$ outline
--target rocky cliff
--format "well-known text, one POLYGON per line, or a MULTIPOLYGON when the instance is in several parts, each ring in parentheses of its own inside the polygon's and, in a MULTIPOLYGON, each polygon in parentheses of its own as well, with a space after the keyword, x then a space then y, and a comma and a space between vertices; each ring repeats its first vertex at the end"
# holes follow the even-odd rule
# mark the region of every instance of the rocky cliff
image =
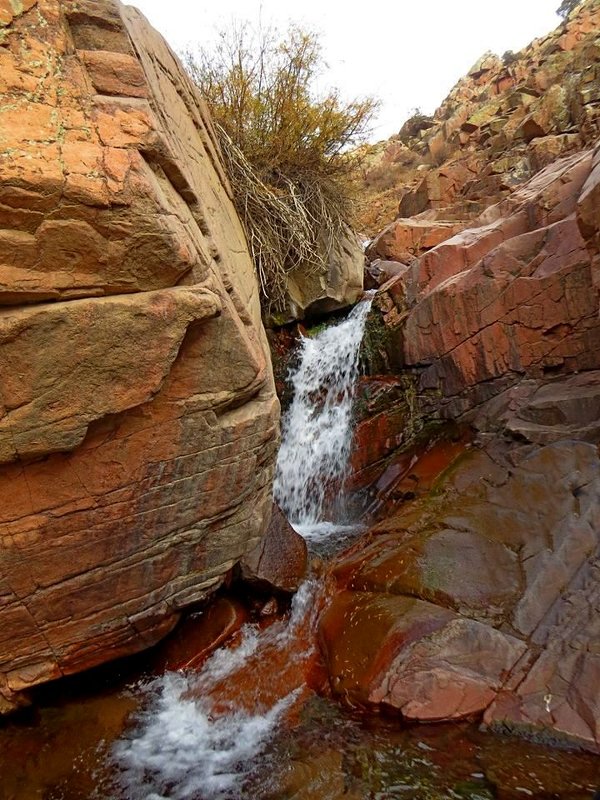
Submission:
POLYGON ((482 719, 485 725, 600 752, 599 659, 600 509, 600 167, 598 82, 600 2, 585 0, 557 31, 516 56, 486 57, 459 83, 432 120, 417 120, 386 152, 417 153, 429 162, 412 174, 387 162, 400 199, 399 218, 375 236, 370 248, 370 279, 378 288, 365 356, 374 374, 364 380, 354 458, 356 486, 371 486, 370 511, 378 521, 362 544, 333 570, 342 589, 322 619, 321 633, 334 691, 354 702, 394 707, 408 720, 482 719), (437 425, 462 425, 462 436, 446 432, 452 441, 435 443, 437 425))
MULTIPOLYGON (((431 238, 427 222, 444 220, 448 225, 447 236, 558 158, 593 144, 600 133, 600 3, 596 0, 583 0, 557 29, 517 53, 507 52, 502 57, 486 52, 463 78, 462 77, 432 117, 419 112, 405 123, 398 135, 367 150, 361 184, 363 195, 361 220, 364 231, 373 237, 395 217, 420 219, 410 235, 397 243, 395 252, 418 255, 442 240, 440 227, 431 238)), ((389 253, 390 234, 371 252, 380 258, 397 257, 389 253)))
POLYGON ((278 408, 261 320, 256 279, 204 104, 168 47, 136 10, 111 0, 0 2, 0 575, 0 708, 11 709, 26 688, 150 646, 174 626, 181 609, 213 592, 230 568, 261 539, 270 513, 270 493, 278 427, 278 408))

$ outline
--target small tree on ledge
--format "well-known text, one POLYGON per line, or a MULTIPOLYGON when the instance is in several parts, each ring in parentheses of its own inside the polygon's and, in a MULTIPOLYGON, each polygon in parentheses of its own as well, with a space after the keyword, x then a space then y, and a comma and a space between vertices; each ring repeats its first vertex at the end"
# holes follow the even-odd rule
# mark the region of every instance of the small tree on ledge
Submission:
POLYGON ((221 31, 215 49, 184 53, 185 64, 208 104, 215 122, 232 185, 236 207, 245 227, 248 243, 260 279, 263 309, 266 315, 285 310, 287 274, 300 266, 318 271, 326 270, 331 249, 343 234, 351 215, 352 180, 354 165, 349 149, 363 140, 377 104, 373 98, 344 103, 335 89, 320 95, 315 89, 315 81, 323 66, 320 43, 316 34, 291 26, 282 36, 272 29, 255 31, 248 23, 221 31))

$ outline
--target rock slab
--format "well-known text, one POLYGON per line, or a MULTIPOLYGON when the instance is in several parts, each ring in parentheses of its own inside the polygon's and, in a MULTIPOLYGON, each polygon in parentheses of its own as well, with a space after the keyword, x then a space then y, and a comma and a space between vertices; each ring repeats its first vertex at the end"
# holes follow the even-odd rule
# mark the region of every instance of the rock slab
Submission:
POLYGON ((278 408, 258 300, 258 287, 206 107, 170 49, 139 12, 114 0, 34 0, 0 5, 0 619, 0 706, 10 711, 29 687, 150 646, 173 627, 182 609, 207 597, 242 556, 260 543, 271 512, 270 491, 278 432, 278 408))
POLYGON ((517 447, 495 442, 459 457, 434 493, 414 502, 371 529, 371 543, 341 560, 333 571, 344 588, 334 599, 321 620, 321 636, 334 691, 354 702, 392 706, 408 719, 426 721, 480 717, 486 724, 600 752, 600 707, 598 703, 600 630, 600 462, 596 445, 567 440, 542 447, 523 445, 517 447))

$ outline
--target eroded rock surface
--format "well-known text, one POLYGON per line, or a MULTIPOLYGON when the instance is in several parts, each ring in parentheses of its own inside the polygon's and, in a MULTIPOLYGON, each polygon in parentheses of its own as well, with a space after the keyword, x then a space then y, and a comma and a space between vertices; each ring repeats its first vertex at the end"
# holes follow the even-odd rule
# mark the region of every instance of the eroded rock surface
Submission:
POLYGON ((287 274, 287 291, 288 305, 285 313, 278 315, 276 322, 279 325, 310 316, 323 315, 333 311, 351 306, 359 300, 363 292, 364 255, 362 247, 355 233, 349 227, 329 252, 326 271, 316 270, 313 265, 308 264, 287 274))
MULTIPOLYGON (((416 113, 389 141, 366 147, 363 171, 361 221, 367 235, 376 235, 397 216, 399 228, 406 228, 406 218, 416 217, 411 226, 430 226, 436 237, 443 236, 443 228, 467 223, 560 157, 593 145, 600 134, 600 48, 598 41, 600 10, 599 0, 585 0, 575 6, 570 14, 554 31, 535 40, 517 53, 507 52, 501 57, 486 52, 455 86, 432 117, 416 113)), ((435 242, 422 239, 420 244, 430 248, 435 242)), ((378 236, 379 246, 386 243, 378 236)), ((390 240, 390 231, 382 238, 390 240)))
POLYGON ((308 554, 306 542, 293 528, 277 504, 273 503, 271 519, 265 536, 253 550, 246 554, 241 564, 241 575, 242 579, 259 590, 276 590, 291 594, 297 590, 306 575, 308 563, 308 554))
POLYGON ((494 396, 526 380, 545 381, 583 371, 600 369, 599 272, 598 237, 600 218, 597 193, 600 148, 559 159, 502 202, 492 207, 463 231, 432 248, 381 287, 377 301, 385 326, 392 332, 395 361, 416 369, 418 394, 423 397, 428 393, 442 417, 455 418, 473 411, 494 396))
POLYGON ((393 706, 408 719, 428 721, 484 715, 487 724, 573 742, 600 753, 600 710, 597 693, 600 664, 599 650, 600 462, 596 445, 568 440, 540 448, 493 443, 458 458, 435 493, 408 505, 370 531, 371 543, 340 561, 334 572, 346 590, 336 596, 321 621, 321 632, 334 691, 352 701, 393 706))
POLYGON ((259 543, 270 517, 270 493, 278 424, 278 407, 260 315, 257 283, 205 106, 170 50, 136 10, 111 0, 0 3, 0 401, 0 703, 9 710, 28 687, 149 646, 174 626, 181 609, 208 596, 240 558, 259 543))

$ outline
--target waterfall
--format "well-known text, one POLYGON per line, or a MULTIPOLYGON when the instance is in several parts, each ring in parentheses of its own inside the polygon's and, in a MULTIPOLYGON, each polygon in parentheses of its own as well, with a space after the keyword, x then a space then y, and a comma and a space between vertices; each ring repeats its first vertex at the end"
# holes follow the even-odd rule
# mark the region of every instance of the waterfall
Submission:
MULTIPOLYGON (((269 782, 267 748, 279 724, 290 717, 308 695, 307 675, 318 660, 314 629, 328 589, 325 584, 309 578, 295 595, 289 620, 280 620, 264 630, 254 623, 244 626, 237 644, 217 650, 199 672, 167 673, 139 687, 145 704, 133 728, 113 747, 112 760, 115 770, 114 795, 122 800, 230 800, 257 795, 256 786, 269 782)), ((302 338, 300 363, 292 378, 295 398, 283 421, 283 439, 278 460, 274 494, 294 525, 313 540, 321 535, 333 541, 341 530, 354 530, 324 519, 337 506, 331 501, 340 497, 347 468, 352 434, 352 402, 358 369, 359 349, 371 302, 369 298, 358 305, 343 322, 327 328, 314 338, 302 338)), ((338 505, 336 523, 340 522, 338 505)))
POLYGON ((300 363, 290 377, 293 388, 293 400, 282 421, 282 441, 278 457, 274 487, 275 498, 294 527, 308 538, 316 538, 327 524, 344 522, 340 501, 343 496, 343 482, 347 473, 352 437, 352 406, 355 384, 358 373, 359 351, 371 302, 370 297, 357 305, 344 321, 326 328, 313 338, 303 337, 300 344, 300 363))
MULTIPOLYGON (((260 766, 260 759, 277 726, 303 697, 307 664, 317 656, 312 632, 324 599, 324 587, 314 580, 307 580, 294 597, 289 620, 279 620, 264 631, 256 623, 243 626, 238 646, 216 650, 199 672, 169 672, 139 687, 145 700, 145 707, 129 734, 117 742, 113 750, 115 773, 114 797, 124 800, 235 800, 256 795, 251 785, 260 766)), ((260 775, 258 783, 264 783, 269 775, 260 775)))

